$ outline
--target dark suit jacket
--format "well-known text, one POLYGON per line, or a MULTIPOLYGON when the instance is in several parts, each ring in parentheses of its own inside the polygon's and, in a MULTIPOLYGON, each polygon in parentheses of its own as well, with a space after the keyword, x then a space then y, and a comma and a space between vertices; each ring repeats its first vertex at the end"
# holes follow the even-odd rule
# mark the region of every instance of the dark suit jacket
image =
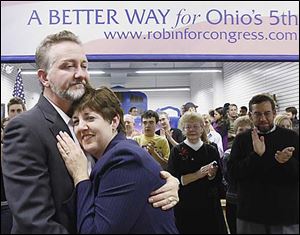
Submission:
POLYGON ((51 233, 55 234, 68 233, 76 233, 75 192, 72 178, 70 177, 58 150, 56 136, 60 130, 65 131, 71 136, 68 127, 61 117, 45 97, 41 95, 37 105, 30 110, 23 113, 11 120, 6 127, 5 132, 3 154, 3 171, 6 196, 14 218, 12 233, 51 233))
POLYGON ((160 177, 161 166, 154 160, 150 154, 143 149, 133 140, 127 140, 124 134, 119 133, 110 143, 103 154, 94 167, 91 173, 90 180, 81 181, 77 186, 77 198, 78 220, 77 224, 79 233, 102 234, 149 234, 178 233, 175 224, 173 210, 164 211, 159 208, 155 208, 148 202, 148 198, 151 192, 164 184, 164 181, 160 177))

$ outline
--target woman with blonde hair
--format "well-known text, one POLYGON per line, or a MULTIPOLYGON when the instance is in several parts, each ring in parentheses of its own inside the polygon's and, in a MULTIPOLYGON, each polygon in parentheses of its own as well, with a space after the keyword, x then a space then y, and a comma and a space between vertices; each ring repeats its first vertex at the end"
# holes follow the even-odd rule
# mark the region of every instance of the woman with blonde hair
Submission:
POLYGON ((194 112, 187 112, 180 118, 180 125, 187 139, 178 145, 173 147, 168 163, 168 171, 180 180, 181 184, 179 191, 180 200, 175 209, 176 224, 178 229, 181 234, 226 234, 226 229, 224 217, 222 211, 218 189, 221 184, 222 176, 221 172, 218 166, 220 159, 218 151, 213 145, 209 144, 206 132, 205 133, 204 122, 201 114, 194 112))
POLYGON ((293 129, 292 126, 292 122, 288 116, 283 114, 278 114, 275 118, 274 120, 274 124, 281 127, 288 129, 293 129))

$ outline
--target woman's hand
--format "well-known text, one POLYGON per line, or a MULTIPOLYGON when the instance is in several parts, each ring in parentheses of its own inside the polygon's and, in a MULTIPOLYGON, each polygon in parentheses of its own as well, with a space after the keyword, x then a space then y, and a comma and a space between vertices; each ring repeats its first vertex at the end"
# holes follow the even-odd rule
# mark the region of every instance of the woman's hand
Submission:
POLYGON ((81 181, 88 179, 89 179, 88 172, 88 163, 87 159, 80 146, 76 144, 75 143, 71 137, 65 132, 60 131, 58 135, 56 137, 58 141, 57 146, 60 153, 64 161, 68 171, 72 178, 73 178, 75 186, 81 181))
POLYGON ((208 179, 210 180, 214 179, 215 175, 216 176, 218 168, 218 166, 213 164, 214 163, 210 163, 209 166, 208 170, 208 174, 206 175, 208 175, 208 179))
POLYGON ((205 176, 207 175, 210 180, 214 178, 216 175, 218 168, 218 166, 213 163, 216 161, 212 162, 200 168, 200 173, 205 176))

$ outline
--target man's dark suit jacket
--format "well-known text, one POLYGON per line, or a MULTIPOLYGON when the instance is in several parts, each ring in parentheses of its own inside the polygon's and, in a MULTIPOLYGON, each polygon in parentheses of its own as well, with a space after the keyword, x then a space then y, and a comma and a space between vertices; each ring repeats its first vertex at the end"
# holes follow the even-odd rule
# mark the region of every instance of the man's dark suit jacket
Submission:
POLYGON ((55 234, 70 233, 76 233, 76 229, 75 192, 72 178, 70 177, 58 150, 56 136, 61 131, 67 131, 71 137, 69 128, 58 113, 45 97, 42 94, 36 106, 29 110, 19 115, 10 121, 7 126, 5 132, 3 154, 3 169, 5 189, 8 202, 14 217, 12 233, 51 233, 55 234))

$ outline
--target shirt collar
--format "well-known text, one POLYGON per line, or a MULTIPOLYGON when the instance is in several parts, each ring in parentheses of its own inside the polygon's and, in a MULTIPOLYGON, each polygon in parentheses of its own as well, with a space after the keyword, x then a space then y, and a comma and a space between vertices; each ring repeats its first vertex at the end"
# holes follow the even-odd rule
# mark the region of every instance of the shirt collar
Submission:
POLYGON ((276 125, 274 125, 272 129, 267 132, 263 133, 265 132, 260 132, 257 128, 257 132, 260 134, 264 134, 263 135, 271 133, 275 131, 276 129, 276 125))
POLYGON ((194 144, 188 141, 190 140, 186 139, 185 138, 184 143, 190 147, 194 150, 196 151, 200 149, 202 147, 203 143, 203 142, 200 138, 199 141, 195 144, 194 144))
POLYGON ((64 111, 63 111, 49 99, 46 97, 45 97, 51 104, 59 114, 68 126, 71 119, 67 114, 66 115, 64 111))

